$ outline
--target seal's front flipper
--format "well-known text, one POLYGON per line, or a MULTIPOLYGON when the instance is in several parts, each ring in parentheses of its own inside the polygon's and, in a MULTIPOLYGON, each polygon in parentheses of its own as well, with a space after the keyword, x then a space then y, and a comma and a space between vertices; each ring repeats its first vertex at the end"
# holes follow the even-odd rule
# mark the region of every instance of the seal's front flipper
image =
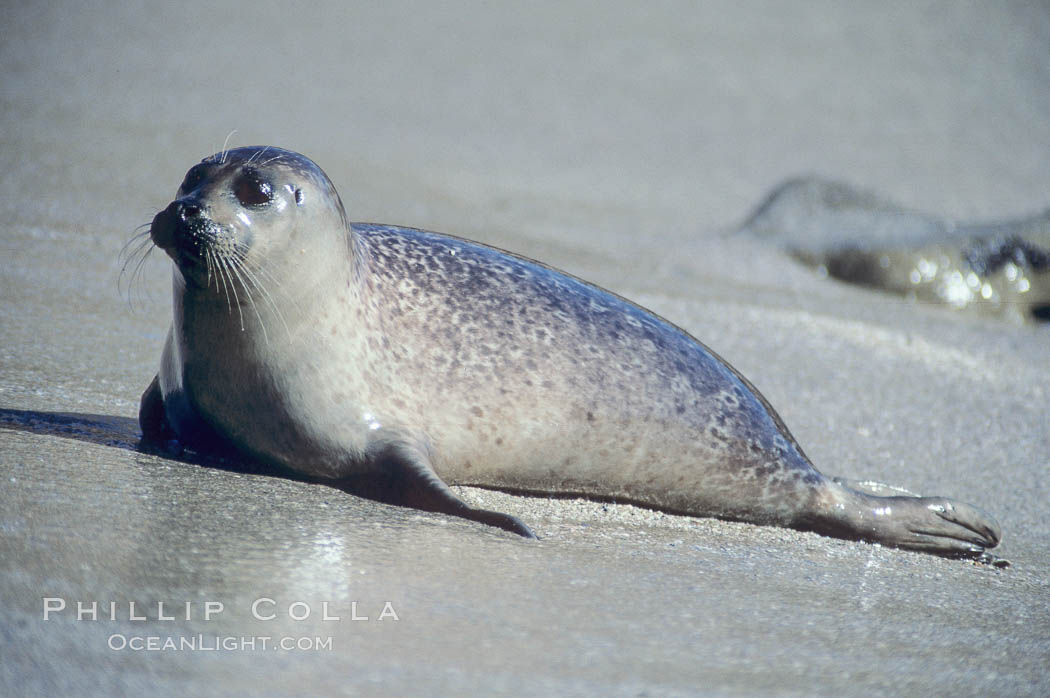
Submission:
POLYGON ((537 537, 519 518, 508 514, 473 508, 455 496, 449 487, 436 474, 424 450, 402 441, 381 441, 370 446, 367 452, 367 459, 375 475, 348 479, 341 483, 350 492, 388 503, 409 507, 431 512, 449 514, 500 528, 527 538, 537 537))
POLYGON ((143 394, 140 402, 139 421, 143 441, 152 444, 164 444, 175 436, 166 418, 162 395, 158 379, 156 375, 149 386, 143 394))

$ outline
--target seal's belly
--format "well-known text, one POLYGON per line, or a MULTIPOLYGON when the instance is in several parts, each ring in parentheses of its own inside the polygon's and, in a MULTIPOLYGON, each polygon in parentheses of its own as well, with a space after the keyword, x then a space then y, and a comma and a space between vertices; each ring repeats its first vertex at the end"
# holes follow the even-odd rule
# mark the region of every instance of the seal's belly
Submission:
MULTIPOLYGON (((673 327, 654 327, 647 338, 622 337, 620 341, 598 346, 579 328, 560 328, 564 342, 521 342, 489 352, 463 341, 459 354, 450 357, 441 347, 418 350, 405 357, 388 382, 368 392, 376 414, 420 432, 433 447, 434 468, 444 481, 552 493, 590 493, 641 500, 672 509, 695 505, 698 496, 709 496, 711 510, 732 504, 736 498, 751 496, 747 481, 759 482, 758 473, 777 470, 813 472, 750 388, 712 354, 673 327)), ((387 324, 386 337, 396 341, 397 333, 387 324)))

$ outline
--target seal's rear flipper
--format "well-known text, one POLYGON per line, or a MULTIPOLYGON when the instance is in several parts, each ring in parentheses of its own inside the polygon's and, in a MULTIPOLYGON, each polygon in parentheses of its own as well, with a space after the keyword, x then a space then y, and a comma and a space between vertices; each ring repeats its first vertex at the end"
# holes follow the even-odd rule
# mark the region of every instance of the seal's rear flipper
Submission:
POLYGON ((449 514, 500 528, 527 538, 537 537, 519 518, 508 514, 473 508, 458 498, 435 472, 424 450, 399 440, 377 442, 368 448, 367 459, 372 467, 370 473, 339 481, 339 486, 348 492, 375 500, 430 512, 449 514))
MULTIPOLYGON (((896 547, 953 557, 980 557, 988 549, 996 547, 1001 539, 1001 528, 996 520, 976 507, 941 497, 924 497, 911 494, 888 496, 873 494, 846 486, 841 479, 827 482, 824 515, 806 527, 824 534, 842 538, 866 540, 896 547)), ((878 483, 855 483, 870 491, 878 483)))

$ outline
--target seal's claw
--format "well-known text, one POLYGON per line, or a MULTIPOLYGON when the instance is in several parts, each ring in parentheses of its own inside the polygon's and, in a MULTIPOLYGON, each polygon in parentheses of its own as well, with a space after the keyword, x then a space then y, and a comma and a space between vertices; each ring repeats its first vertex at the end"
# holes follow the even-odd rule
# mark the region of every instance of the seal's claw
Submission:
POLYGON ((974 506, 940 497, 919 497, 919 502, 924 504, 927 509, 949 525, 943 529, 943 535, 968 541, 982 548, 995 548, 1001 540, 1001 527, 994 518, 974 506))
POLYGON ((487 510, 469 508, 458 513, 462 517, 506 530, 528 539, 538 539, 535 533, 523 522, 517 517, 504 513, 487 510))
POLYGON ((976 507, 941 497, 897 496, 879 496, 857 491, 835 482, 829 487, 835 499, 825 526, 816 526, 818 531, 914 550, 954 557, 978 557, 987 549, 996 547, 1001 539, 1001 528, 996 520, 976 507))

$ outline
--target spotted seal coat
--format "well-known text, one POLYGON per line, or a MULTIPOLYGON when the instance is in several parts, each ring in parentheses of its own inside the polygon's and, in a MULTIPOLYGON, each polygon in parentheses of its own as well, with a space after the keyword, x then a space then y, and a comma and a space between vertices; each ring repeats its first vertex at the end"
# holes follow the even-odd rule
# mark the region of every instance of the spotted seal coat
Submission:
POLYGON ((570 493, 615 498, 669 511, 791 527, 944 554, 974 555, 999 543, 999 524, 975 507, 938 497, 877 496, 853 489, 816 471, 771 405, 740 373, 683 330, 618 296, 532 260, 455 237, 389 225, 348 223, 339 195, 323 171, 303 155, 270 147, 247 147, 216 154, 190 169, 173 202, 153 219, 150 236, 174 261, 174 317, 157 376, 141 398, 140 423, 146 441, 176 440, 199 451, 226 445, 251 458, 338 483, 384 492, 388 500, 472 519, 530 536, 529 528, 514 516, 468 507, 445 483, 478 485, 535 493, 570 493))

